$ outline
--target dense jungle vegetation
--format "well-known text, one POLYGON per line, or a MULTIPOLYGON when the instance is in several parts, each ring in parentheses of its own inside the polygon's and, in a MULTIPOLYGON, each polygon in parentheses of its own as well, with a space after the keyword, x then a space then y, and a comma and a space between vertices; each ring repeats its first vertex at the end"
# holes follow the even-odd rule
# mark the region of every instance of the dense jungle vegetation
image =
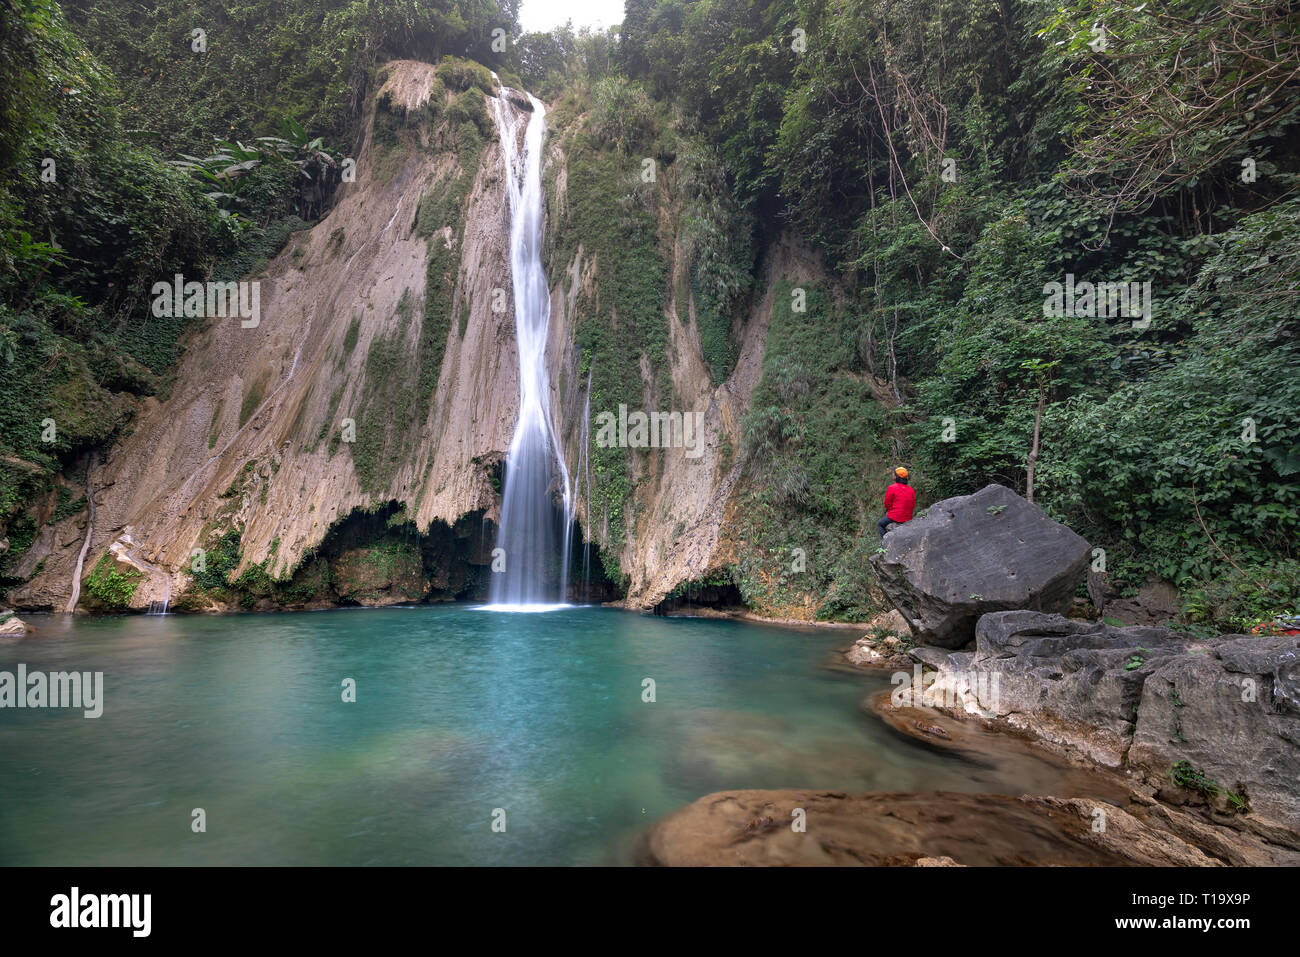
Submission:
MULTIPOLYGON (((566 137, 572 205, 548 237, 554 265, 580 241, 607 254, 602 282, 639 334, 620 338, 589 317, 577 331, 597 391, 609 405, 638 390, 636 354, 664 369, 663 303, 684 302, 656 230, 662 193, 630 186, 645 157, 656 160, 675 190, 704 355, 716 382, 730 374, 767 249, 784 234, 813 248, 832 277, 816 288, 778 290, 762 383, 744 423, 746 533, 756 550, 730 571, 748 599, 779 607, 800 590, 823 594, 822 616, 861 617, 883 478, 875 464, 899 460, 914 468, 923 503, 999 481, 1020 491, 1103 549, 1111 582, 1132 589, 1153 576, 1180 586, 1186 625, 1236 628, 1300 603, 1300 5, 1286 0, 1172 0, 1164 5, 1082 0, 628 0, 621 30, 520 34, 515 3, 472 0, 253 3, 0 0, 0 529, 15 556, 35 532, 29 507, 126 428, 135 397, 166 392, 185 321, 154 318, 145 307, 150 282, 175 272, 243 275, 275 252, 291 230, 318 217, 358 131, 359 108, 380 63, 393 56, 474 58, 551 102, 553 134, 566 137), (1150 284, 1150 322, 1127 315, 1049 315, 1045 286, 1070 282, 1150 284), (773 561, 798 545, 814 553, 813 586, 772 575, 773 561), (252 163, 235 193, 203 176, 212 154, 252 163), (193 28, 204 29, 208 53, 194 53, 193 28)), ((595 450, 604 504, 620 518, 636 473, 616 450, 595 450)))

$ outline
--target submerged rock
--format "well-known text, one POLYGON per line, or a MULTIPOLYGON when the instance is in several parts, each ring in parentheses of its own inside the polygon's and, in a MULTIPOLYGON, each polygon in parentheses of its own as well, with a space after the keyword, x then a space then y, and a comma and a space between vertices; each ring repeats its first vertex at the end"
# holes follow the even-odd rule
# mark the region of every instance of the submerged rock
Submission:
POLYGON ((643 856, 645 863, 674 866, 751 865, 983 866, 996 865, 1152 865, 1213 866, 1220 863, 1170 831, 1146 822, 1123 808, 1091 800, 942 792, 849 794, 833 791, 782 791, 748 790, 720 792, 703 797, 657 823, 648 836, 643 856), (1099 832, 1092 824, 1103 813, 1107 826, 1099 832), (806 830, 795 829, 802 816, 806 830))
POLYGON ((893 529, 885 538, 885 552, 871 558, 883 591, 908 622, 918 642, 944 648, 960 648, 974 637, 975 622, 986 612, 1020 609, 1064 613, 1085 575, 1090 552, 1088 543, 1069 529, 1049 518, 1043 511, 1005 487, 993 483, 975 494, 947 499, 930 507, 924 516, 893 529))

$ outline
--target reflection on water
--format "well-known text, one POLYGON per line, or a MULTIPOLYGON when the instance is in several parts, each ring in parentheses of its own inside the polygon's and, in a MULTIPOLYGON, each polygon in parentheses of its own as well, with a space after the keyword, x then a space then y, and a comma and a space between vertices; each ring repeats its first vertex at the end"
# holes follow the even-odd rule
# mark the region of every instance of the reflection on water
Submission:
POLYGON ((568 864, 629 862, 638 836, 657 818, 710 791, 732 788, 1053 792, 1054 767, 1022 757, 987 766, 907 742, 858 706, 865 696, 887 686, 887 676, 850 673, 824 665, 845 634, 699 619, 665 619, 596 608, 566 608, 543 615, 488 614, 460 605, 223 617, 33 618, 38 634, 0 645, 0 669, 104 671, 104 716, 88 721, 77 711, 0 709, 0 864, 568 864), (191 833, 191 811, 206 811, 207 833, 191 833), (356 703, 342 702, 345 678, 356 680, 356 703), (496 807, 506 812, 506 833, 491 830, 496 807), (655 702, 642 701, 644 678, 655 679, 655 702))

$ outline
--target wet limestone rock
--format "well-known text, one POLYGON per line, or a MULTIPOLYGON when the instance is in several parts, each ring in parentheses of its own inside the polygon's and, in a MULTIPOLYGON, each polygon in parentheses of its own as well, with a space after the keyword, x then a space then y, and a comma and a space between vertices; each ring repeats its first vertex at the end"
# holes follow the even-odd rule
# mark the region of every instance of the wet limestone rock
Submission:
POLYGON ((1135 770, 1170 803, 1202 807, 1211 819, 1287 847, 1300 849, 1300 804, 1293 795, 1300 776, 1300 636, 1225 636, 1203 639, 1155 626, 1116 627, 1027 611, 989 613, 978 621, 975 653, 950 654, 934 664, 939 671, 938 687, 953 681, 978 690, 979 704, 987 715, 1102 764, 1135 770))
POLYGON ((946 648, 961 648, 973 638, 976 620, 989 612, 1020 609, 1064 613, 1086 572, 1091 549, 1085 540, 1006 487, 993 484, 972 495, 954 497, 932 505, 924 516, 894 528, 884 539, 885 552, 871 557, 883 592, 907 620, 919 643, 946 648))

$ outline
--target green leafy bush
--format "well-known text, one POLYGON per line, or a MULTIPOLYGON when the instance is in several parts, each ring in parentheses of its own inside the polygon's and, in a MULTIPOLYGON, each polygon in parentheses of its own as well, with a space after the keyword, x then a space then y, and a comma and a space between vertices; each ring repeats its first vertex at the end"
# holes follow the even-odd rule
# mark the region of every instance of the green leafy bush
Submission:
POLYGON ((96 564, 86 582, 86 589, 89 594, 111 608, 124 609, 128 607, 136 589, 145 576, 132 569, 117 571, 118 563, 106 552, 96 564))

